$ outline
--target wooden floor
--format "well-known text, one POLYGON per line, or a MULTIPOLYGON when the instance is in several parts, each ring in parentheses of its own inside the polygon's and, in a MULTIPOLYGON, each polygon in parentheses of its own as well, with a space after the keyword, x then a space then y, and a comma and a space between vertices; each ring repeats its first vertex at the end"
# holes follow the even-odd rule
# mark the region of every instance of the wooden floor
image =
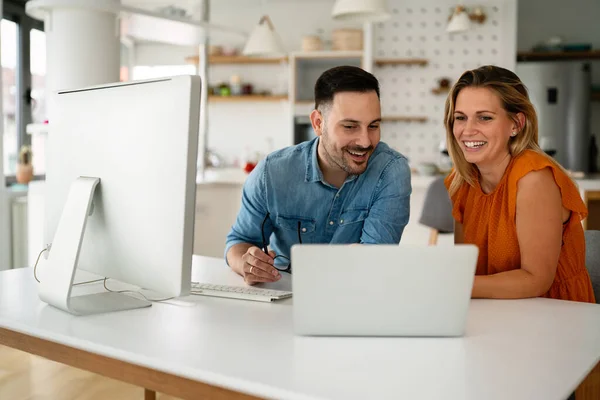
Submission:
MULTIPOLYGON (((0 399, 5 400, 112 400, 144 400, 144 389, 81 370, 73 368, 3 346, 0 346, 0 399)), ((157 400, 179 400, 174 397, 161 394, 157 394, 157 400)))

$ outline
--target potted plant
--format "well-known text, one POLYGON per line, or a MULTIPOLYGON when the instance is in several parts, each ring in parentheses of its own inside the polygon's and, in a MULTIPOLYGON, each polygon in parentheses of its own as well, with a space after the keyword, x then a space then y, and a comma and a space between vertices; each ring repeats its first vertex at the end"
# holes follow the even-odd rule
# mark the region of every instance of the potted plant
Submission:
POLYGON ((21 147, 19 154, 19 160, 17 164, 16 173, 16 179, 18 183, 23 184, 28 184, 33 178, 32 152, 30 146, 25 145, 21 147))

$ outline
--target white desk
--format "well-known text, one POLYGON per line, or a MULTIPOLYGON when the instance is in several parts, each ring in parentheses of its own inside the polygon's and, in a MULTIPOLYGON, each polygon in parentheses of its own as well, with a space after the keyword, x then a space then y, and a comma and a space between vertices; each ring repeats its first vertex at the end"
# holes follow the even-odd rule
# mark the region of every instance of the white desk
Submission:
MULTIPOLYGON (((0 343, 31 352, 61 362, 155 390, 186 398, 198 398, 201 392, 212 398, 255 396, 282 399, 471 399, 475 400, 514 399, 564 399, 573 391, 600 359, 600 306, 544 299, 509 301, 476 300, 471 304, 466 337, 453 339, 395 338, 321 338, 297 337, 292 334, 292 299, 277 303, 262 303, 195 296, 182 299, 175 304, 154 304, 151 308, 89 317, 74 317, 39 302, 31 268, 0 272, 0 343)), ((220 259, 195 257, 193 279, 218 283, 243 283, 220 259)), ((80 293, 101 290, 100 284, 75 288, 80 293)), ((277 282, 276 287, 289 288, 290 280, 287 274, 284 282, 277 282)))

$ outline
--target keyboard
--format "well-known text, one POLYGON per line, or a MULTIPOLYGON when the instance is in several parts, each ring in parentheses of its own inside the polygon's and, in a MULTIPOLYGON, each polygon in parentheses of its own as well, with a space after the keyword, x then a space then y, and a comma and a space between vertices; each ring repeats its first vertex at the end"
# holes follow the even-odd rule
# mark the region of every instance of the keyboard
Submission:
POLYGON ((247 287, 211 284, 204 283, 192 282, 191 290, 190 294, 237 299, 254 301, 267 302, 288 298, 292 296, 292 292, 290 291, 275 290, 251 287, 247 287))

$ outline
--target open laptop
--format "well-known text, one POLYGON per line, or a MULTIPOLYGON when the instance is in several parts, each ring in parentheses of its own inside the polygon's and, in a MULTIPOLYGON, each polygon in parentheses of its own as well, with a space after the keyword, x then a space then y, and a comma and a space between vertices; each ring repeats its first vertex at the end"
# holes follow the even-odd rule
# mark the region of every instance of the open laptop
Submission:
POLYGON ((297 245, 292 247, 291 254, 293 268, 292 281, 294 334, 301 335, 355 336, 460 336, 464 335, 479 248, 473 245, 439 246, 372 245, 297 245))

